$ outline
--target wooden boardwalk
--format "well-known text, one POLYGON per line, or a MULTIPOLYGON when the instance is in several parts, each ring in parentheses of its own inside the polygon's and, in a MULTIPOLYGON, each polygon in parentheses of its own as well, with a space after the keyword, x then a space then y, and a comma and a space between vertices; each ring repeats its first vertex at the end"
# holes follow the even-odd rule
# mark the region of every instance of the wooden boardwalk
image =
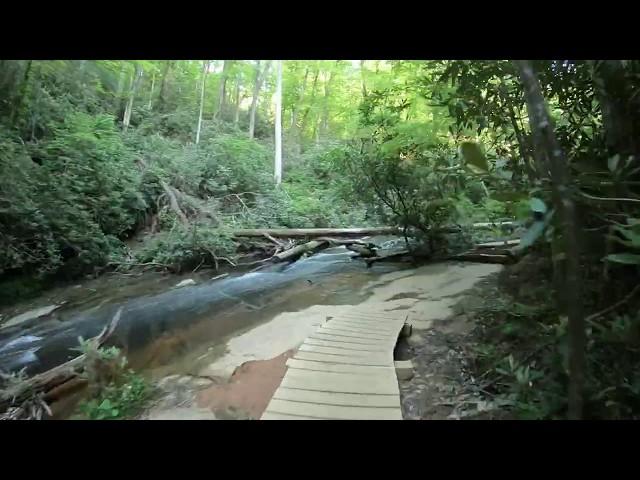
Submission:
POLYGON ((287 372, 261 418, 263 420, 318 420, 322 419, 347 420, 402 420, 398 383, 394 363, 393 352, 400 332, 407 317, 406 312, 383 312, 349 308, 329 319, 304 341, 294 356, 287 361, 287 372))

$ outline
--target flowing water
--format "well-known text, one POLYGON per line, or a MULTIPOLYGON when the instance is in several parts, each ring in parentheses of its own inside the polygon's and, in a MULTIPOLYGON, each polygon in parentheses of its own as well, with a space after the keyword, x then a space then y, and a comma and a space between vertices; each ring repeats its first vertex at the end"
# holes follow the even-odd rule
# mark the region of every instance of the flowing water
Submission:
MULTIPOLYGON (((287 265, 275 265, 257 272, 241 274, 212 281, 206 273, 184 277, 153 274, 138 278, 128 278, 115 281, 105 278, 50 294, 40 302, 54 298, 57 303, 68 302, 60 308, 39 307, 41 316, 24 320, 15 316, 0 325, 0 370, 15 371, 25 368, 30 375, 46 370, 77 355, 78 337, 89 338, 98 334, 110 321, 118 309, 122 308, 121 321, 109 342, 123 349, 134 368, 153 372, 154 376, 177 372, 191 371, 205 365, 225 352, 225 343, 228 338, 272 319, 281 312, 294 312, 313 305, 357 303, 366 297, 360 287, 384 274, 408 267, 400 264, 378 263, 367 269, 363 261, 351 258, 354 254, 343 247, 336 247, 287 265), (185 278, 192 278, 197 284, 175 288, 176 283, 185 278)), ((378 237, 370 239, 379 244, 386 240, 391 248, 398 248, 398 240, 391 237, 378 237)))

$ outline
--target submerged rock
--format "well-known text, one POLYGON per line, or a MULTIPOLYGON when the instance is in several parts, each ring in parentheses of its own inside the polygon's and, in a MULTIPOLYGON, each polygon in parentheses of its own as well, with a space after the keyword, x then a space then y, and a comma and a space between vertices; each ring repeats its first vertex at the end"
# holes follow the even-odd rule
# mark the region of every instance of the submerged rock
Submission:
POLYGON ((25 322, 29 320, 41 317, 49 314, 61 306, 63 304, 55 304, 30 310, 21 314, 11 318, 2 324, 0 328, 5 328, 17 325, 25 322))
POLYGON ((175 285, 175 288, 178 288, 190 285, 194 285, 197 283, 192 279, 186 279, 182 281, 175 285))

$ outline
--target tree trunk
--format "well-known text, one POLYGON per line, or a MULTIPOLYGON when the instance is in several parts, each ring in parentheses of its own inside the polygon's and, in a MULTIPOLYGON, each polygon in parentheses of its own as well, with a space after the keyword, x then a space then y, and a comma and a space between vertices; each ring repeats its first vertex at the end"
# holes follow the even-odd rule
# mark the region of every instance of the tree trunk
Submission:
POLYGON ((309 68, 305 68, 305 74, 303 80, 301 89, 296 103, 293 107, 292 112, 290 130, 290 135, 292 140, 296 145, 296 150, 299 156, 301 150, 300 146, 301 140, 299 137, 299 131, 297 123, 298 118, 298 111, 304 98, 305 91, 309 73, 309 68))
POLYGON ((524 88, 531 129, 539 139, 540 145, 546 157, 551 175, 552 195, 556 210, 560 213, 562 221, 562 231, 564 239, 564 252, 566 260, 566 273, 564 284, 564 291, 567 308, 569 347, 569 372, 568 415, 570 419, 581 419, 583 414, 583 394, 585 371, 585 349, 586 337, 584 319, 582 314, 580 288, 581 284, 578 227, 574 203, 571 193, 571 180, 568 165, 554 132, 552 120, 548 112, 539 82, 529 61, 516 61, 524 88))
POLYGON ((263 82, 267 75, 270 63, 268 61, 266 64, 263 72, 261 74, 260 67, 260 62, 258 59, 256 66, 255 78, 253 94, 250 112, 249 131, 249 138, 252 139, 254 138, 256 114, 259 96, 261 87, 263 82))
POLYGON ((334 77, 330 71, 329 75, 326 81, 324 90, 323 109, 322 114, 321 127, 316 142, 318 143, 320 138, 323 138, 327 136, 329 128, 329 113, 328 102, 330 93, 330 89, 331 83, 334 77))
POLYGON ((233 61, 227 60, 223 60, 224 63, 219 91, 218 103, 218 107, 216 112, 213 118, 222 118, 221 116, 223 111, 226 107, 226 87, 228 76, 229 69, 233 61))
POLYGON ((318 122, 314 124, 314 128, 313 135, 316 146, 320 145, 321 137, 322 123, 322 119, 318 119, 318 122))
POLYGON ((162 77, 159 93, 158 100, 159 106, 159 110, 163 111, 166 104, 166 96, 167 82, 173 63, 172 61, 167 61, 163 72, 162 77))
POLYGON ((125 111, 123 121, 123 131, 126 132, 129 126, 135 97, 139 83, 143 73, 142 69, 137 65, 135 67, 134 76, 129 97, 125 111))
POLYGON ((350 236, 375 235, 394 234, 398 232, 397 227, 372 227, 370 228, 320 228, 298 229, 291 229, 287 228, 281 229, 240 229, 233 232, 233 237, 264 237, 265 234, 275 237, 312 237, 337 236, 350 236))
POLYGON ((152 108, 152 103, 154 90, 155 84, 155 72, 153 72, 152 77, 151 85, 148 103, 148 109, 151 110, 152 108))
POLYGON ((19 114, 25 96, 32 64, 32 60, 28 60, 25 69, 22 81, 18 89, 18 94, 14 102, 11 114, 10 120, 10 124, 14 126, 19 114))
POLYGON ((116 93, 117 111, 117 118, 119 119, 121 116, 123 111, 122 106, 123 100, 124 82, 126 70, 126 64, 122 65, 118 78, 116 93))
POLYGON ((311 107, 314 103, 315 100, 317 83, 319 75, 319 69, 317 69, 315 73, 314 78, 312 85, 311 98, 309 104, 305 110, 301 123, 300 130, 300 137, 302 137, 306 128, 309 112, 310 114, 311 107))
POLYGON ((277 76, 276 99, 275 124, 275 165, 274 174, 276 186, 280 185, 282 177, 282 67, 283 61, 279 60, 277 63, 277 76))
POLYGON ((206 77, 209 65, 209 61, 203 61, 203 67, 201 80, 200 93, 200 102, 198 119, 195 143, 197 145, 199 144, 202 122, 204 104, 206 81, 206 77))
POLYGON ((365 62, 364 60, 360 60, 361 85, 363 99, 367 98, 368 94, 365 81, 365 62))
POLYGON ((234 125, 237 126, 239 122, 240 108, 240 89, 241 83, 240 78, 237 78, 236 80, 234 100, 235 107, 234 118, 234 125))
POLYGON ((605 60, 603 61, 590 61, 591 75, 595 86, 596 96, 600 105, 606 144, 610 155, 619 154, 623 156, 633 155, 637 150, 635 143, 636 134, 633 121, 636 114, 632 109, 633 107, 628 100, 633 94, 630 90, 621 61, 617 60, 605 60))

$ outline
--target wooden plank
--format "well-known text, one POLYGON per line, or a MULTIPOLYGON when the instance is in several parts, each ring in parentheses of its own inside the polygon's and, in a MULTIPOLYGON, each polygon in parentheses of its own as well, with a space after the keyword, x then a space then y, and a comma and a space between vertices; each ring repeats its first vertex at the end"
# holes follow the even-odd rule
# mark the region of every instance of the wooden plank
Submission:
MULTIPOLYGON (((381 369, 375 374, 366 374, 347 372, 332 372, 314 371, 299 369, 291 369, 291 374, 286 376, 292 379, 308 382, 306 381, 320 382, 324 383, 327 388, 308 388, 308 390, 327 391, 350 393, 385 394, 395 394, 399 393, 397 379, 395 370, 387 369, 381 369), (357 390, 361 383, 365 385, 364 389, 371 389, 371 391, 357 390)), ((302 388, 293 386, 289 388, 302 388)))
POLYGON ((290 415, 266 411, 261 417, 261 420, 327 420, 324 418, 310 417, 294 415, 290 415))
POLYGON ((395 366, 373 366, 361 365, 339 364, 316 361, 296 359, 297 358, 289 358, 286 364, 290 369, 294 369, 343 373, 351 373, 365 375, 378 375, 381 370, 393 370, 395 373, 395 366))
POLYGON ((370 316, 365 314, 349 313, 344 313, 343 312, 330 316, 329 320, 336 318, 346 318, 359 320, 367 322, 397 322, 406 320, 406 315, 401 317, 400 316, 394 317, 396 316, 370 316))
POLYGON ((358 357, 347 357, 308 352, 297 352, 294 356, 295 359, 318 361, 330 363, 356 365, 383 366, 390 366, 388 362, 383 362, 377 359, 372 360, 358 357))
POLYGON ((292 389, 281 387, 276 392, 273 398, 281 400, 285 400, 321 404, 348 406, 354 406, 400 408, 400 399, 399 395, 381 395, 357 394, 310 391, 306 390, 292 389))
POLYGON ((394 323, 403 322, 407 320, 406 315, 401 317, 372 317, 364 315, 352 314, 341 314, 334 315, 328 320, 335 319, 344 319, 355 320, 374 324, 379 323, 394 323))
POLYGON ((287 360, 287 372, 269 404, 263 418, 283 418, 354 419, 402 419, 397 375, 393 358, 393 351, 399 335, 408 316, 406 312, 392 313, 349 309, 331 317, 304 341, 292 358, 287 360))
POLYGON ((357 338, 364 338, 376 340, 389 340, 389 336, 369 333, 354 331, 347 330, 343 328, 334 328, 326 324, 320 327, 317 331, 322 333, 326 333, 344 336, 349 336, 357 338))
POLYGON ((397 408, 367 407, 359 407, 328 405, 289 401, 287 400, 272 399, 267 409, 268 412, 290 415, 302 415, 314 417, 341 420, 402 420, 401 410, 397 408))
POLYGON ((386 328, 390 329, 397 328, 398 325, 405 322, 402 320, 371 320, 352 317, 340 316, 339 317, 335 317, 325 322, 325 323, 344 322, 351 323, 355 323, 369 327, 374 328, 386 328))
POLYGON ((363 345, 376 346, 381 346, 388 347, 389 343, 389 340, 380 340, 364 339, 357 337, 346 337, 338 335, 325 333, 321 332, 316 332, 311 334, 308 338, 312 338, 322 340, 326 340, 336 342, 355 343, 363 345))
POLYGON ((355 343, 341 342, 322 340, 309 337, 304 341, 304 344, 309 345, 323 346, 328 347, 339 348, 347 350, 353 350, 383 353, 388 351, 387 345, 376 346, 370 345, 366 345, 355 343))
POLYGON ((407 311, 396 310, 398 311, 380 312, 358 311, 343 311, 333 316, 352 316, 359 317, 364 319, 377 320, 405 320, 409 314, 407 311))
POLYGON ((400 324, 391 328, 387 327, 371 326, 350 322, 339 320, 333 320, 325 325, 331 328, 345 328, 350 330, 359 331, 366 333, 371 333, 383 335, 393 337, 401 328, 400 324))
POLYGON ((399 388, 395 377, 390 377, 391 371, 383 375, 363 375, 343 373, 323 372, 319 372, 293 369, 288 371, 281 383, 281 387, 329 392, 375 394, 379 394, 388 395, 399 394, 399 388))
POLYGON ((356 350, 349 350, 336 348, 332 347, 304 344, 299 347, 299 351, 322 353, 339 356, 352 357, 358 357, 372 359, 378 359, 381 361, 392 361, 393 359, 389 352, 375 352, 356 350))

